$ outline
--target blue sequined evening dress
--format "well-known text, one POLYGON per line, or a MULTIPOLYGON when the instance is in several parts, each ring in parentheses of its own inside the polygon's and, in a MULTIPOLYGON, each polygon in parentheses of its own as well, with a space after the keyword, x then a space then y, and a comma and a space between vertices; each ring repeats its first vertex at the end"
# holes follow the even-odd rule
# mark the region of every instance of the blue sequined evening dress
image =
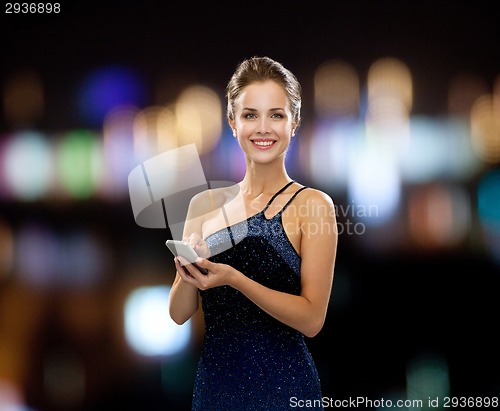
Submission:
MULTIPOLYGON (((297 401, 307 401, 318 406, 309 409, 321 409, 321 393, 320 382, 316 367, 305 343, 303 334, 271 317, 238 291, 228 285, 200 291, 205 322, 205 335, 194 386, 192 409, 207 411, 281 411, 296 408, 297 401)), ((206 240, 211 251, 211 261, 228 264, 252 279, 270 288, 295 295, 300 294, 300 258, 287 237, 282 224, 282 213, 300 191, 307 187, 300 188, 276 215, 268 219, 265 212, 274 199, 290 185, 292 181, 276 193, 262 211, 241 222, 213 233, 206 240)))

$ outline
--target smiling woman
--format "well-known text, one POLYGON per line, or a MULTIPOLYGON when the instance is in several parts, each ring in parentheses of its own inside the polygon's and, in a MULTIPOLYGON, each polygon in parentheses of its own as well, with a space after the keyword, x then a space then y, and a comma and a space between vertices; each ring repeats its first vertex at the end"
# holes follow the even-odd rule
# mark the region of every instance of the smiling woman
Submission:
POLYGON ((233 135, 238 138, 238 142, 249 160, 251 156, 247 150, 252 147, 261 150, 277 149, 280 155, 284 154, 289 145, 291 137, 294 135, 298 122, 292 118, 292 114, 285 94, 281 86, 272 80, 268 80, 248 85, 237 99, 237 104, 243 108, 237 111, 238 118, 229 118, 229 123, 233 131, 233 135))
POLYGON ((304 186, 290 179, 285 166, 285 156, 300 121, 301 89, 296 77, 278 62, 266 57, 255 57, 240 63, 227 88, 227 115, 229 124, 245 156, 246 172, 242 181, 232 187, 209 190, 197 194, 190 203, 184 228, 184 240, 189 242, 200 256, 196 263, 209 271, 203 275, 179 256, 175 260, 177 272, 170 295, 170 316, 180 325, 191 318, 198 309, 200 296, 205 320, 205 337, 195 382, 192 410, 280 410, 290 409, 290 398, 314 401, 315 409, 321 409, 321 385, 318 372, 306 345, 304 336, 313 337, 323 328, 332 286, 337 243, 337 235, 334 205, 330 197, 321 191, 304 186))

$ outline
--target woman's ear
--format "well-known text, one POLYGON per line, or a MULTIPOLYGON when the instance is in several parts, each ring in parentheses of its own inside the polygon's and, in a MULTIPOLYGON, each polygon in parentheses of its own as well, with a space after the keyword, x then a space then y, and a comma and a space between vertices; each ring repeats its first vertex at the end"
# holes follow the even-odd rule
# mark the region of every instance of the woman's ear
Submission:
POLYGON ((292 128, 292 137, 296 135, 295 134, 300 124, 300 119, 296 121, 295 120, 293 125, 292 128))
POLYGON ((234 137, 236 137, 236 127, 234 122, 235 121, 230 118, 228 118, 228 122, 230 127, 231 127, 232 131, 234 137))

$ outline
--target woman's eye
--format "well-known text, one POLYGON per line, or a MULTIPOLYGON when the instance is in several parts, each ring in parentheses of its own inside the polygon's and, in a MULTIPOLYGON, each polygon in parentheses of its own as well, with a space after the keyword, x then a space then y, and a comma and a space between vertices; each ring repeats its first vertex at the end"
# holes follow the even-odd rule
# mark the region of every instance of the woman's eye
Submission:
POLYGON ((249 113, 248 113, 243 116, 247 119, 252 119, 256 118, 255 114, 249 113))
POLYGON ((276 113, 272 115, 271 118, 276 118, 280 119, 284 117, 282 116, 284 115, 276 113))

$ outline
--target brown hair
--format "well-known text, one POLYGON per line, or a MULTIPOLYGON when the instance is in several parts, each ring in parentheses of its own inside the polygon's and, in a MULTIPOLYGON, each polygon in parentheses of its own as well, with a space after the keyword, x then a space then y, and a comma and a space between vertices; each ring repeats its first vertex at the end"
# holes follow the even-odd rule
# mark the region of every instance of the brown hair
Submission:
POLYGON ((301 86, 297 79, 292 72, 287 69, 280 63, 268 57, 259 57, 255 56, 241 62, 237 67, 228 84, 226 89, 227 105, 227 115, 228 119, 234 120, 235 101, 240 95, 243 89, 250 84, 256 82, 262 82, 267 80, 271 80, 282 86, 287 95, 292 115, 292 119, 296 122, 297 128, 300 123, 301 95, 301 86))

